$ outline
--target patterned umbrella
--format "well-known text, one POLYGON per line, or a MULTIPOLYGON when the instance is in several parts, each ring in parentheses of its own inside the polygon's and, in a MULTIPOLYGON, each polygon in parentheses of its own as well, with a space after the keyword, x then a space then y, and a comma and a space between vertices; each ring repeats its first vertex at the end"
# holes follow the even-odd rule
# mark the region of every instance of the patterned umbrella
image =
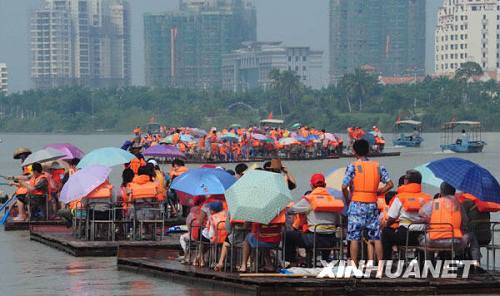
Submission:
POLYGON ((239 139, 238 135, 237 135, 233 133, 228 133, 226 134, 221 136, 220 139, 221 140, 223 140, 231 142, 238 142, 239 140, 239 139))
POLYGON ((45 146, 44 148, 49 148, 49 147, 59 151, 65 154, 66 156, 61 159, 72 159, 76 158, 80 159, 84 156, 84 152, 80 149, 72 144, 66 143, 53 143, 55 144, 50 144, 45 146))
POLYGON ((103 148, 96 149, 87 154, 79 163, 76 168, 84 168, 88 166, 95 165, 100 165, 110 167, 117 165, 124 164, 129 162, 136 157, 127 151, 114 147, 107 147, 103 148))
POLYGON ((457 189, 463 192, 469 193, 484 201, 500 203, 500 185, 494 176, 487 170, 475 163, 461 158, 452 157, 430 162, 427 166, 434 174, 436 177, 440 178, 457 189))
POLYGON ((77 171, 74 175, 70 176, 68 180, 63 187, 61 191, 60 197, 60 201, 66 204, 78 199, 86 196, 99 186, 106 181, 111 171, 111 169, 107 167, 98 165, 92 165, 77 171))
POLYGON ((66 156, 67 155, 62 152, 54 149, 49 147, 49 148, 42 149, 31 154, 25 159, 22 165, 24 166, 38 162, 41 163, 60 159, 66 156))
POLYGON ((232 219, 241 220, 266 224, 268 223, 288 205, 293 199, 289 189, 282 175, 270 172, 254 170, 250 170, 232 186, 225 192, 226 199, 232 219))
POLYGON ((146 156, 156 157, 175 158, 185 158, 185 155, 181 152, 174 146, 170 145, 157 145, 150 147, 144 151, 143 155, 146 156))

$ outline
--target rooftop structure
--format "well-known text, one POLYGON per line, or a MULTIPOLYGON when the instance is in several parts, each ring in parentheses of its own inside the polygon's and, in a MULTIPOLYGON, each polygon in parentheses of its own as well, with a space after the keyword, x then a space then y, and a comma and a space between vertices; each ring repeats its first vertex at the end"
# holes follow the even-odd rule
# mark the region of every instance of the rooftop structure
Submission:
POLYGON ((7 94, 8 90, 8 72, 7 65, 4 63, 0 63, 0 93, 7 94))

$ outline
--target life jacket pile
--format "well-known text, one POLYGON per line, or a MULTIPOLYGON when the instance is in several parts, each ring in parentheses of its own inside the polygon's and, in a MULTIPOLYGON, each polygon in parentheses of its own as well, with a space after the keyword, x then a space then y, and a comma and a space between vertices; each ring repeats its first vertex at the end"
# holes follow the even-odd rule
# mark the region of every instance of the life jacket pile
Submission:
POLYGON ((458 200, 462 203, 466 200, 470 200, 474 202, 474 206, 476 207, 478 211, 482 213, 491 212, 495 212, 500 211, 500 204, 492 202, 481 201, 480 199, 471 194, 467 193, 463 193, 461 194, 457 194, 456 196, 458 200))
POLYGON ((452 238, 452 231, 453 233, 453 238, 460 239, 463 237, 463 233, 461 229, 462 220, 460 203, 454 199, 446 197, 441 197, 432 201, 432 211, 430 219, 430 224, 428 230, 430 240, 447 239, 452 238), (452 225, 453 231, 451 228, 452 225))
POLYGON ((353 190, 352 195, 352 201, 356 202, 369 203, 377 203, 377 192, 380 181, 379 164, 377 161, 373 161, 369 160, 364 161, 358 160, 353 163, 355 170, 355 175, 352 181, 353 190))

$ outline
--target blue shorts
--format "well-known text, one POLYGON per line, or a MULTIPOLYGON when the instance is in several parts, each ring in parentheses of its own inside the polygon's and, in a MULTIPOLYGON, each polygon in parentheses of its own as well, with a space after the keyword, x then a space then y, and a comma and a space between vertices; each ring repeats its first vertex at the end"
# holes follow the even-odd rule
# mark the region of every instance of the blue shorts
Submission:
POLYGON ((259 249, 260 248, 275 248, 279 245, 277 244, 270 243, 258 241, 253 233, 248 233, 245 240, 247 241, 251 248, 256 248, 258 244, 259 249))
POLYGON ((348 218, 347 241, 353 241, 351 240, 357 241, 361 240, 361 232, 366 229, 368 240, 380 240, 380 233, 379 212, 376 203, 371 203, 351 202, 349 206, 348 213, 348 218))

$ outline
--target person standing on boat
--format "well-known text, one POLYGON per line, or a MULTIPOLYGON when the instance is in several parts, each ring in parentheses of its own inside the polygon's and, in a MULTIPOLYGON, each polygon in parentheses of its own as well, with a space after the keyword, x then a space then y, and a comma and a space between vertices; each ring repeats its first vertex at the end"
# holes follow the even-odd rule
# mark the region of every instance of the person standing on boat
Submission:
MULTIPOLYGON (((368 240, 373 242, 375 246, 375 252, 378 260, 382 260, 383 256, 383 250, 380 238, 380 231, 379 212, 377 206, 377 196, 383 195, 393 188, 393 184, 387 170, 376 161, 370 160, 367 157, 370 148, 369 143, 364 139, 354 141, 353 150, 356 160, 347 167, 342 185, 342 189, 345 200, 350 200, 347 214, 348 220, 347 240, 350 241, 350 251, 352 263, 357 266, 359 245, 363 229, 367 231, 368 240), (383 188, 379 189, 379 182, 386 184, 383 188)), ((382 268, 381 263, 378 268, 382 268)))
POLYGON ((465 129, 462 129, 461 133, 461 137, 460 138, 462 143, 464 144, 469 142, 469 136, 467 132, 466 133, 465 129))

